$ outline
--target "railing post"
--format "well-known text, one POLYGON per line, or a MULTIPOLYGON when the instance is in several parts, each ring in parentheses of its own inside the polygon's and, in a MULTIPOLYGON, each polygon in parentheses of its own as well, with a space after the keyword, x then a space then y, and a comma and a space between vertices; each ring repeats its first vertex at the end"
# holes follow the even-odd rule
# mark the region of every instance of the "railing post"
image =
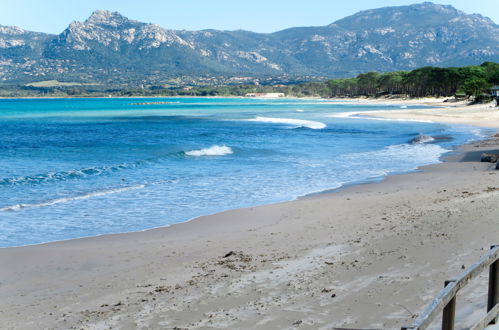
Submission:
MULTIPOLYGON (((454 296, 448 303, 444 308, 442 316, 442 330, 454 330, 455 313, 456 301, 456 296, 454 296)), ((455 280, 451 280, 449 281, 445 281, 445 283, 444 287, 445 287, 450 283, 455 282, 455 280)))
MULTIPOLYGON (((499 260, 497 260, 491 264, 489 268, 489 280, 487 313, 499 302, 499 276, 498 272, 499 264, 499 260)), ((497 318, 496 316, 490 324, 497 324, 497 318)), ((490 248, 493 249, 499 245, 495 245, 490 248)))

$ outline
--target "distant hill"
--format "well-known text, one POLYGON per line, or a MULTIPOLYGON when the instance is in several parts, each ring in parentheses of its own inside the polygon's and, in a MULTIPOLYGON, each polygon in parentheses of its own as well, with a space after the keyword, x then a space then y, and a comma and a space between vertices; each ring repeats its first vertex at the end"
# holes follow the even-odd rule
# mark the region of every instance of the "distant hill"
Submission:
POLYGON ((116 12, 97 10, 85 22, 73 22, 60 35, 55 35, 26 31, 17 27, 0 26, 0 83, 26 83, 49 80, 116 85, 165 84, 178 77, 204 77, 205 82, 220 76, 304 76, 347 77, 371 70, 384 71, 407 70, 423 66, 457 66, 479 64, 485 61, 499 61, 499 26, 489 19, 477 14, 468 15, 452 7, 427 2, 408 6, 388 7, 363 11, 325 26, 292 28, 269 34, 255 33, 241 30, 233 31, 204 30, 200 31, 168 30, 159 26, 129 19, 116 12))

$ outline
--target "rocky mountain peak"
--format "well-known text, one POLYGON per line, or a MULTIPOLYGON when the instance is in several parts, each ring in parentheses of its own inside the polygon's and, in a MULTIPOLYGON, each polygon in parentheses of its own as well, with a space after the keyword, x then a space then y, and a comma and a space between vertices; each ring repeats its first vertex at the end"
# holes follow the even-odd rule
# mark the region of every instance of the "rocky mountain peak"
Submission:
POLYGON ((6 26, 0 25, 0 34, 20 35, 26 33, 26 31, 16 26, 6 26))
POLYGON ((416 9, 425 10, 429 10, 433 11, 440 12, 443 14, 456 16, 465 15, 467 15, 465 13, 457 9, 451 5, 446 5, 438 4, 431 2, 424 2, 422 3, 414 4, 408 7, 418 8, 416 9))
MULTIPOLYGON (((194 47, 181 38, 173 30, 166 30, 155 24, 145 23, 129 19, 117 12, 113 12, 105 10, 97 10, 92 13, 90 17, 83 22, 72 22, 66 30, 60 34, 57 40, 50 45, 59 51, 65 51, 69 49, 79 51, 88 51, 93 49, 97 45, 103 46, 116 54, 122 51, 130 53, 139 52, 146 49, 153 49, 174 44, 193 48, 194 47)), ((103 48, 101 51, 106 52, 103 48)))
POLYGON ((416 4, 403 6, 387 7, 380 8, 362 11, 335 22, 338 26, 350 29, 363 29, 378 28, 382 26, 397 25, 410 25, 418 27, 442 24, 444 22, 461 17, 470 16, 450 5, 443 5, 430 2, 424 2, 416 4))
POLYGON ((112 26, 116 27, 121 25, 133 23, 137 23, 139 22, 130 19, 122 15, 118 12, 113 12, 106 10, 95 10, 90 16, 84 23, 88 25, 103 25, 112 26))

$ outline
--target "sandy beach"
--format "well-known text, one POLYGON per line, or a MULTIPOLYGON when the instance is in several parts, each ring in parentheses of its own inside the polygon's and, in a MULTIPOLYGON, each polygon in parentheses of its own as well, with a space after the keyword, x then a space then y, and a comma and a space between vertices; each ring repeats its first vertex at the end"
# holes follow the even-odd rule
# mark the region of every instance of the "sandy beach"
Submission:
MULTIPOLYGON (((499 243, 499 173, 494 164, 479 162, 482 152, 499 152, 499 136, 488 140, 472 143, 447 156, 446 162, 423 167, 413 173, 391 176, 380 182, 358 185, 289 202, 235 210, 198 218, 186 223, 135 233, 109 235, 22 247, 0 249, 0 329, 314 329, 359 328, 396 329, 409 324, 442 287, 444 281, 455 276, 485 253, 491 245, 499 243)), ((398 119, 427 120, 474 125, 499 129, 499 110, 488 105, 468 106, 457 104, 451 108, 425 109, 378 112, 374 115, 398 119)), ((457 316, 464 326, 469 325, 486 309, 486 272, 458 297, 457 316)))
POLYGON ((499 121, 499 108, 495 106, 495 102, 483 104, 467 105, 466 102, 448 103, 442 102, 442 99, 421 99, 417 104, 409 100, 404 104, 411 105, 429 105, 440 107, 436 109, 431 108, 425 109, 398 110, 390 111, 381 111, 368 114, 372 116, 404 120, 406 119, 415 120, 423 120, 455 124, 473 125, 483 127, 497 128, 499 121))
POLYGON ((378 99, 366 98, 355 98, 353 99, 335 99, 336 103, 355 104, 359 104, 396 105, 401 105, 401 110, 377 111, 362 112, 362 111, 349 113, 348 116, 360 116, 377 117, 387 119, 398 120, 423 121, 467 125, 491 128, 499 128, 499 107, 497 107, 495 102, 480 104, 471 104, 467 101, 447 102, 448 98, 420 98, 394 99, 382 98, 378 99), (407 109, 406 106, 426 106, 429 108, 415 109, 407 109))

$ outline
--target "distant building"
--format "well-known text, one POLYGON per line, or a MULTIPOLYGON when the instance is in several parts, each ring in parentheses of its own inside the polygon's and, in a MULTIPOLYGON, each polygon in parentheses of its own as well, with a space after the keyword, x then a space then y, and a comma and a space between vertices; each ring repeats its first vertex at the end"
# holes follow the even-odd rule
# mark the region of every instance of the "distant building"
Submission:
POLYGON ((491 93, 492 97, 494 97, 496 101, 496 104, 499 108, 499 85, 496 85, 491 88, 491 93))

